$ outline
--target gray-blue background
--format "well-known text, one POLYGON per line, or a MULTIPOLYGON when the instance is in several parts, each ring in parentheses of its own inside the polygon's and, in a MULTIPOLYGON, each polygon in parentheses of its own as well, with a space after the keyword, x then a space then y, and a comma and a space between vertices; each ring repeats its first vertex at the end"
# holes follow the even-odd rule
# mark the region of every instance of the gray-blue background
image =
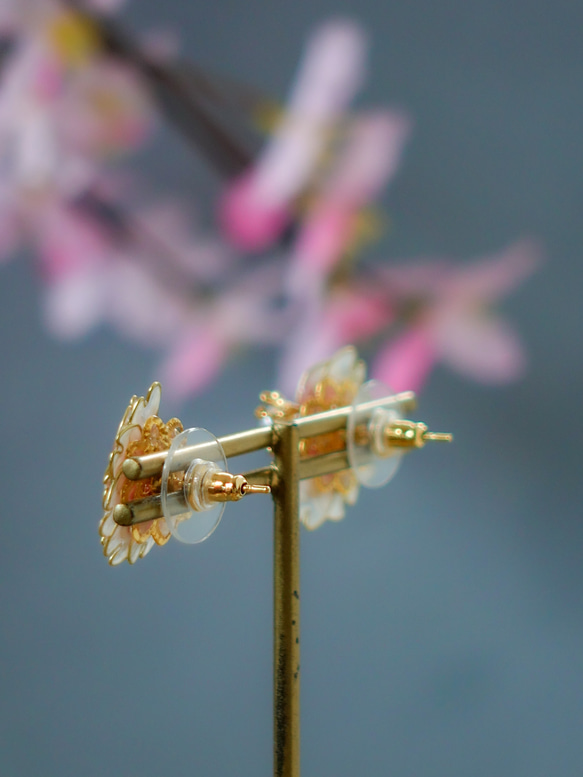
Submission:
MULTIPOLYGON (((309 26, 334 12, 351 13, 368 25, 373 37, 373 69, 366 100, 400 104, 413 114, 417 125, 402 173, 386 199, 395 227, 380 249, 390 258, 431 251, 463 257, 495 249, 526 233, 543 239, 549 259, 545 267, 505 307, 524 334, 533 360, 528 378, 516 386, 495 390, 476 387, 445 371, 436 371, 421 400, 421 414, 435 427, 454 430, 457 444, 409 457, 396 480, 382 492, 366 492, 343 522, 302 537, 303 772, 324 777, 389 774, 401 777, 577 777, 583 770, 583 537, 581 499, 582 377, 581 106, 581 3, 560 0, 357 2, 165 2, 135 0, 126 17, 137 30, 165 22, 180 29, 189 56, 214 70, 230 72, 283 96, 309 26)), ((0 292, 2 399, 0 434, 2 456, 0 773, 8 777, 122 775, 268 775, 271 768, 271 523, 267 501, 232 506, 212 540, 196 548, 171 543, 134 567, 108 568, 97 539, 102 472, 115 428, 129 395, 143 392, 154 375, 153 357, 102 331, 81 345, 62 345, 48 338, 39 322, 37 281, 24 261, 2 268, 0 292)), ((162 407, 164 417, 177 410, 190 425, 205 425, 218 435, 250 426, 257 392, 272 385, 272 361, 265 354, 254 354, 230 366, 210 393, 182 408, 162 407)), ((209 175, 166 133, 149 163, 163 180, 182 190, 204 191, 209 175)))

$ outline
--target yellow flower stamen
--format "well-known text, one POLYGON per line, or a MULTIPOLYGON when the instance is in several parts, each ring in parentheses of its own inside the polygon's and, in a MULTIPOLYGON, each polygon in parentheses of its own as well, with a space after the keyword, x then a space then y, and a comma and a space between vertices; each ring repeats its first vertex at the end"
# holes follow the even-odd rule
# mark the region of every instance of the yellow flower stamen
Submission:
POLYGON ((72 67, 83 65, 96 54, 100 47, 100 37, 97 29, 90 19, 79 13, 72 11, 60 13, 49 27, 48 32, 49 40, 54 49, 65 65, 72 67))

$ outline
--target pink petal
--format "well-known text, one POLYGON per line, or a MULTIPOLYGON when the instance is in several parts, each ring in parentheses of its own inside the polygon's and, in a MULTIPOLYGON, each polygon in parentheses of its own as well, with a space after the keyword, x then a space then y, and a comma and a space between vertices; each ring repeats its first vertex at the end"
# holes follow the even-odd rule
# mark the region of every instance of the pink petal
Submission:
POLYGON ((300 236, 292 258, 293 266, 290 278, 291 293, 297 293, 301 283, 317 283, 331 270, 349 244, 353 235, 357 214, 378 192, 385 182, 396 170, 408 128, 408 121, 402 116, 379 111, 365 116, 355 122, 350 139, 336 167, 323 188, 320 199, 309 216, 300 236))
POLYGON ((212 329, 196 327, 185 333, 173 347, 168 357, 161 366, 162 382, 170 397, 176 400, 198 393, 209 385, 219 372, 229 354, 229 344, 212 329))
POLYGON ((53 205, 43 209, 37 222, 37 245, 45 275, 49 279, 58 279, 70 273, 102 264, 110 251, 111 247, 105 234, 100 231, 96 225, 80 213, 56 201, 53 205))
POLYGON ((418 325, 405 331, 397 337, 392 339, 378 354, 374 363, 372 371, 373 377, 382 380, 393 390, 397 392, 408 390, 418 392, 427 380, 430 371, 436 360, 436 352, 430 335, 425 326, 418 325))
POLYGON ((307 182, 327 140, 326 131, 338 118, 360 86, 363 80, 366 44, 362 30, 353 22, 346 20, 336 20, 325 24, 314 33, 308 43, 301 69, 296 80, 285 116, 256 167, 256 187, 267 202, 282 205, 297 195, 307 182))
POLYGON ((299 379, 306 369, 332 355, 341 347, 370 337, 389 324, 395 315, 387 306, 384 299, 364 290, 357 292, 348 291, 338 292, 329 301, 322 303, 317 299, 309 302, 298 315, 299 323, 288 337, 280 364, 278 386, 290 395, 294 391, 299 379))
POLYGON ((219 220, 226 234, 236 245, 247 250, 257 250, 267 247, 281 232, 287 223, 292 202, 308 184, 328 140, 328 132, 360 85, 364 70, 365 43, 363 34, 359 27, 350 21, 338 20, 323 25, 311 38, 285 114, 253 170, 231 185, 219 205, 219 220))
POLYGON ((292 268, 289 281, 291 294, 295 295, 299 292, 302 284, 316 284, 320 282, 340 258, 349 245, 354 233, 357 213, 372 198, 376 195, 385 182, 396 170, 408 128, 408 121, 401 115, 379 111, 361 117, 355 120, 346 145, 334 169, 323 188, 320 198, 307 220, 300 235, 291 260, 292 268))
POLYGON ((335 203, 327 203, 312 214, 303 228, 290 258, 289 291, 292 296, 302 295, 303 289, 320 283, 341 257, 351 235, 354 222, 354 213, 345 207, 340 207, 335 203))
POLYGON ((510 382, 519 378, 524 373, 526 361, 524 350, 514 330, 504 321, 498 317, 470 313, 464 316, 453 312, 449 315, 445 313, 436 321, 434 330, 439 356, 452 367, 461 373, 480 382, 493 384, 510 382))
POLYGON ((152 103, 143 83, 134 71, 126 66, 110 60, 99 60, 76 73, 63 97, 59 112, 60 131, 64 142, 82 153, 105 156, 140 146, 148 136, 154 124, 154 112, 152 103))
POLYGON ((258 195, 253 177, 248 174, 232 183, 223 195, 219 203, 219 210, 218 217, 221 228, 227 238, 237 247, 246 251, 258 251, 272 243, 281 233, 290 219, 290 209, 285 205, 272 205, 264 198, 258 195))
POLYGON ((398 299, 405 297, 422 298, 431 298, 440 293, 443 284, 449 280, 451 273, 451 264, 445 259, 425 259, 423 260, 410 260, 403 264, 381 267, 376 270, 379 283, 383 285, 391 298, 398 299))
POLYGON ((378 194, 387 181, 395 174, 400 162, 405 141, 409 133, 410 122, 404 115, 380 110, 359 116, 351 127, 346 145, 341 153, 335 169, 330 176, 326 186, 325 196, 337 201, 348 203, 355 207, 364 205, 378 194))
POLYGON ((45 103, 54 102, 58 96, 63 86, 63 70, 62 63, 47 56, 39 65, 35 74, 33 87, 35 96, 45 103))
POLYGON ((446 285, 445 290, 449 298, 455 297, 460 300, 475 300, 481 303, 495 301, 509 293, 534 271, 541 261, 541 247, 533 240, 522 240, 513 244, 500 253, 493 256, 484 258, 466 266, 462 266, 453 271, 451 279, 446 285))
POLYGON ((378 295, 374 289, 363 288, 358 290, 345 290, 336 292, 326 307, 323 326, 335 330, 338 334, 339 344, 354 343, 371 337, 390 324, 394 319, 394 311, 387 303, 383 295, 378 295))
POLYGON ((360 87, 364 79, 366 62, 367 44, 365 33, 357 23, 347 18, 337 18, 324 23, 317 28, 308 39, 303 58, 289 102, 289 111, 300 116, 320 117, 327 120, 337 116, 346 106, 360 87))

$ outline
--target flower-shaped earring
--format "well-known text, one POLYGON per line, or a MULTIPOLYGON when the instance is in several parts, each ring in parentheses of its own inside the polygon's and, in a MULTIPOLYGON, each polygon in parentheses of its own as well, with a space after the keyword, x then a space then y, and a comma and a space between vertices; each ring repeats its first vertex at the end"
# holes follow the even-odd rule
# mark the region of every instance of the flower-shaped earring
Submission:
POLYGON ((397 471, 403 452, 408 449, 422 447, 428 440, 451 441, 451 434, 429 433, 425 424, 402 420, 405 413, 414 408, 415 398, 411 391, 395 396, 386 385, 374 379, 365 383, 366 367, 352 345, 339 350, 332 358, 308 369, 299 380, 294 402, 288 401, 275 392, 264 392, 261 396, 262 403, 256 410, 257 417, 264 421, 274 422, 301 418, 347 406, 353 406, 345 429, 302 439, 300 445, 300 455, 305 459, 346 450, 350 467, 341 471, 304 480, 300 484, 300 520, 307 529, 316 529, 327 520, 338 521, 344 517, 346 505, 354 505, 358 497, 360 484, 370 487, 379 487, 385 484, 397 471))
MULTIPOLYGON (((366 370, 364 362, 358 358, 356 348, 346 347, 338 352, 329 360, 318 364, 306 371, 300 379, 296 392, 295 402, 290 402, 277 395, 265 393, 261 395, 263 404, 257 408, 256 415, 261 419, 274 421, 299 418, 340 407, 352 405, 364 381, 366 370)), ((358 497, 359 481, 352 468, 300 482, 300 519, 306 528, 316 529, 326 520, 339 520, 344 516, 345 504, 354 505, 358 497)), ((300 441, 300 453, 301 457, 311 457, 344 450, 346 446, 345 432, 341 430, 300 441)))
POLYGON ((99 527, 104 554, 112 566, 127 561, 131 564, 148 553, 154 544, 164 545, 173 535, 182 542, 195 543, 207 538, 220 522, 226 501, 237 501, 247 494, 271 492, 268 485, 252 485, 241 475, 234 476, 226 472, 226 459, 222 446, 212 434, 204 429, 191 429, 184 431, 182 423, 174 417, 165 423, 157 416, 161 395, 160 383, 153 383, 146 397, 133 397, 121 420, 104 477, 103 514, 99 527), (125 473, 132 474, 130 466, 137 457, 146 457, 163 454, 163 469, 145 477, 131 478, 125 473), (205 458, 188 458, 185 468, 183 452, 193 450, 194 445, 205 458), (139 503, 141 510, 137 521, 127 504, 139 503), (198 516, 196 521, 187 521, 194 513, 198 516))
POLYGON ((123 462, 129 457, 157 452, 168 448, 176 435, 182 431, 182 423, 173 417, 166 425, 157 415, 161 396, 160 383, 154 383, 145 398, 133 396, 120 422, 104 477, 103 516, 99 526, 99 531, 104 552, 112 566, 127 560, 131 564, 148 553, 154 544, 164 545, 171 536, 164 518, 133 526, 122 526, 115 522, 113 515, 115 507, 119 504, 150 496, 159 490, 159 478, 152 478, 136 481, 129 480, 122 471, 123 462))

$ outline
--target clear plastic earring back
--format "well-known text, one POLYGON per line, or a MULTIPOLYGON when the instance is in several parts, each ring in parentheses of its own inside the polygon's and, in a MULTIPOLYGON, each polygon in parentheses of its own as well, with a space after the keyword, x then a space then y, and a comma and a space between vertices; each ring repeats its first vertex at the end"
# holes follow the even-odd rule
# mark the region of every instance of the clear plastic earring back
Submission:
POLYGON ((389 448, 386 443, 385 430, 389 424, 403 417, 403 409, 400 403, 395 401, 390 390, 384 382, 377 380, 370 380, 362 385, 354 400, 351 413, 347 425, 347 447, 349 462, 359 482, 366 487, 375 488, 383 486, 397 473, 402 457, 402 451, 389 448))
POLYGON ((167 454, 162 472, 161 489, 161 504, 164 517, 174 538, 183 543, 190 544, 199 543, 208 538, 220 523, 225 507, 225 502, 213 502, 208 500, 205 488, 205 478, 217 472, 226 470, 227 463, 222 446, 214 435, 204 428, 193 428, 180 433, 173 441, 167 454), (181 489, 176 491, 175 484, 178 460, 183 449, 204 444, 204 459, 197 458, 190 462, 183 476, 181 489))

